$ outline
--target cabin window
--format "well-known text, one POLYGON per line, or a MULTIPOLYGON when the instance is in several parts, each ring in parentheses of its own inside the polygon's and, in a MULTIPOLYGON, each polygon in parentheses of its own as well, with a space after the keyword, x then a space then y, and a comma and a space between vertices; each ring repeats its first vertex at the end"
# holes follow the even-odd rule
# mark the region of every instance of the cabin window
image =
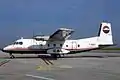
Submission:
POLYGON ((40 46, 43 46, 41 43, 40 46))
POLYGON ((62 47, 62 44, 60 44, 60 47, 62 47))
POLYGON ((65 46, 68 47, 68 45, 65 46))
POLYGON ((59 48, 57 51, 58 52, 60 52, 59 48))
POLYGON ((54 52, 56 52, 55 48, 53 51, 54 52))
POLYGON ((53 44, 54 47, 56 47, 56 44, 53 44))
POLYGON ((51 44, 48 44, 48 48, 50 45, 51 44))
POLYGON ((80 47, 79 43, 78 46, 79 47, 80 47))

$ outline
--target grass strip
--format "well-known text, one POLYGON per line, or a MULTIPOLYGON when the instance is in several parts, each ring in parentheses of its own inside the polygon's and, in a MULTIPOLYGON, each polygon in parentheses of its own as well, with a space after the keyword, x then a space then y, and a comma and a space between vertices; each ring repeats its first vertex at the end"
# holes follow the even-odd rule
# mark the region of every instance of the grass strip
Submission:
POLYGON ((11 60, 6 60, 2 59, 1 61, 0 59, 0 66, 4 65, 4 64, 9 62, 11 60))

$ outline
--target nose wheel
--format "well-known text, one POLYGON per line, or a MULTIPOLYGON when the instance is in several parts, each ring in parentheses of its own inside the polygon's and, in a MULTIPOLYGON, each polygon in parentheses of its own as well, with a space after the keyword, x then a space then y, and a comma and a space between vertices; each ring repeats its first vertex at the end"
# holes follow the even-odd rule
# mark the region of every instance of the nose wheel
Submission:
POLYGON ((11 59, 15 58, 14 54, 13 56, 12 53, 10 53, 10 57, 11 59))

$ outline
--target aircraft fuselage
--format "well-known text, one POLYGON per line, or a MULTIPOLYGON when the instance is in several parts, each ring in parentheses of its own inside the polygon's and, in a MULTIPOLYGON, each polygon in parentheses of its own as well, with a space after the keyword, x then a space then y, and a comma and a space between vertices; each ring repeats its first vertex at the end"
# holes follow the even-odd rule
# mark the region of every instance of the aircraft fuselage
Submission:
POLYGON ((72 51, 77 51, 75 52, 80 51, 88 50, 93 49, 94 49, 99 47, 97 42, 97 38, 99 37, 91 37, 93 38, 89 38, 74 40, 58 41, 38 41, 34 39, 20 39, 13 43, 14 44, 9 45, 3 49, 4 52, 13 53, 34 53, 38 54, 43 53, 47 53, 54 54, 52 53, 63 54, 70 53, 72 51))

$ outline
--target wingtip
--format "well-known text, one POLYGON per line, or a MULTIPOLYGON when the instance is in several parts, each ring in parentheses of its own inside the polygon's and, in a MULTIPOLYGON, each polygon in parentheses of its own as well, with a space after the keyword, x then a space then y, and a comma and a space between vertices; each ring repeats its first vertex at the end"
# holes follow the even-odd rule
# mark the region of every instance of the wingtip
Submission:
POLYGON ((67 30, 74 31, 72 28, 59 28, 59 30, 67 30))

